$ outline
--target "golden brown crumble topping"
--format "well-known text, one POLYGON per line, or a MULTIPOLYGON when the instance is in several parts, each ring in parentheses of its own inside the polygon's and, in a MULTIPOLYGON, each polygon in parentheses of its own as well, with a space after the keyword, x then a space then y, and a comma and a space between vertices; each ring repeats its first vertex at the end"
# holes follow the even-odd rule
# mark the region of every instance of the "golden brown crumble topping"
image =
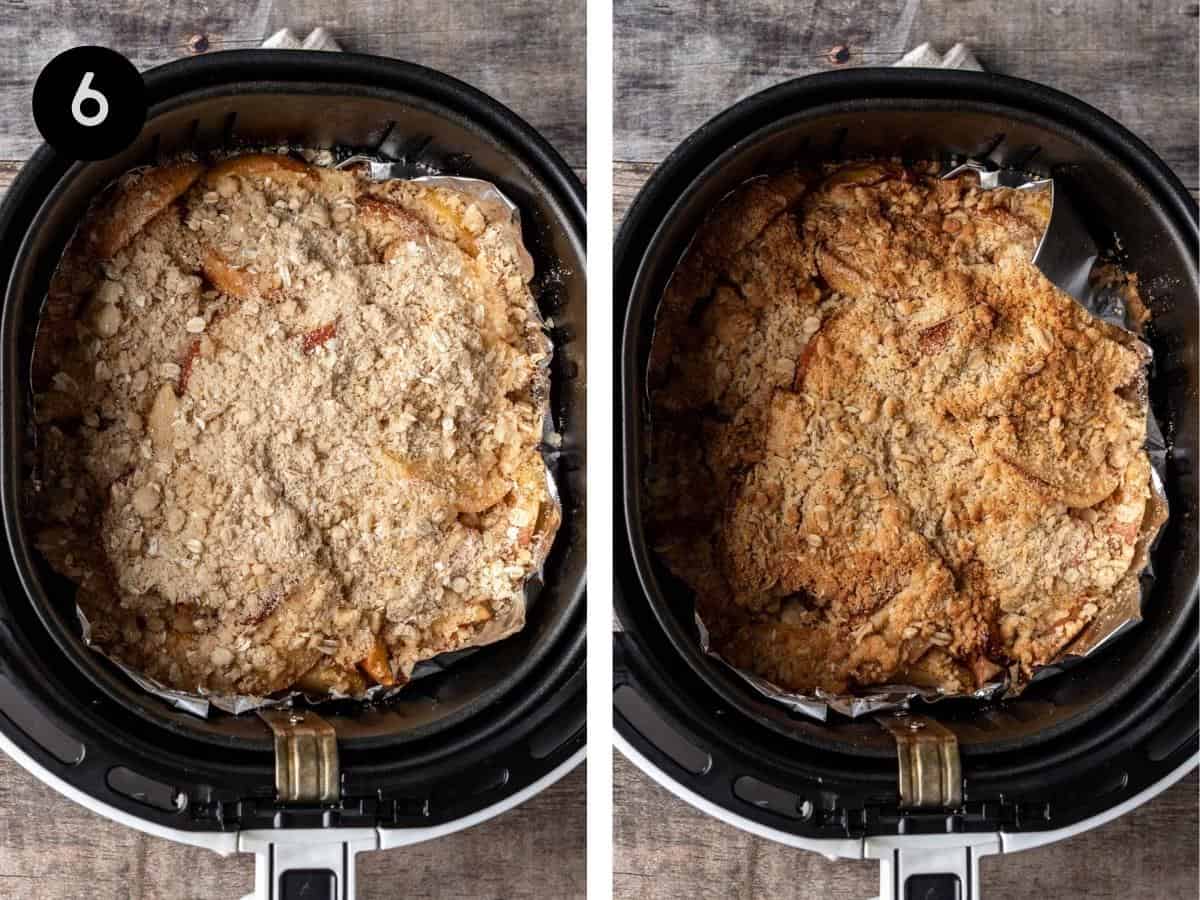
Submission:
POLYGON ((312 692, 361 693, 368 684, 404 682, 421 658, 506 637, 524 623, 523 582, 536 568, 558 525, 540 446, 549 348, 528 285, 533 268, 508 217, 459 191, 407 181, 373 182, 354 172, 312 166, 286 155, 235 156, 212 167, 185 163, 131 173, 93 207, 54 276, 37 339, 33 369, 39 457, 32 508, 41 549, 54 568, 75 582, 97 646, 174 689, 263 695, 295 685, 312 692))
POLYGON ((838 167, 820 175, 756 178, 726 198, 705 223, 672 277, 660 307, 650 364, 653 429, 648 483, 652 540, 669 567, 694 590, 714 647, 724 658, 789 690, 841 692, 890 681, 966 692, 1007 670, 1018 682, 1062 652, 1103 609, 1137 591, 1135 552, 1158 527, 1146 452, 1145 354, 1139 341, 1095 318, 1050 283, 1030 261, 1050 214, 1047 191, 980 190, 973 175, 947 181, 896 164, 871 162, 838 167))

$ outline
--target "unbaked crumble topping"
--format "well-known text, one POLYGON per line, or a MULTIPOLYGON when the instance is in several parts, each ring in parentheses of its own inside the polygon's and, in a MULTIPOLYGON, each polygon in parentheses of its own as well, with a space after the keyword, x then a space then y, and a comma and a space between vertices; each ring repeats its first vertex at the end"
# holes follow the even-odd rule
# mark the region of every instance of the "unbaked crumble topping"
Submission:
POLYGON ((505 637, 524 624, 524 583, 539 565, 559 523, 540 450, 550 350, 529 287, 533 267, 508 216, 458 190, 408 181, 371 182, 358 173, 309 165, 287 155, 235 156, 210 167, 188 162, 130 173, 94 206, 59 265, 42 318, 33 360, 39 489, 30 500, 40 548, 54 569, 73 580, 98 647, 174 689, 262 695, 288 688, 361 694, 368 685, 404 682, 419 659, 505 637))

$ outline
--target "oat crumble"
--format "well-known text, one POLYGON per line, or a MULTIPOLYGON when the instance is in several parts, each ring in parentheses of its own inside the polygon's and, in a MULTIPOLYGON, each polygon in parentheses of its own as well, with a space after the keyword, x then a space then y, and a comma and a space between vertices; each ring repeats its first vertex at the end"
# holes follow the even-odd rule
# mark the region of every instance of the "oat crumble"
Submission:
POLYGON ((287 688, 360 694, 371 684, 403 683, 422 658, 506 637, 524 624, 524 584, 542 560, 559 522, 540 452, 550 350, 529 287, 533 266, 507 214, 458 191, 406 181, 371 182, 359 173, 312 166, 286 155, 254 154, 207 165, 188 162, 130 173, 94 205, 56 271, 39 329, 33 363, 39 488, 30 500, 40 548, 54 569, 75 582, 97 646, 173 689, 263 695, 287 688))
MULTIPOLYGON (((1145 353, 1139 341, 1093 317, 1043 276, 1030 259, 1050 214, 1047 192, 979 189, 973 174, 949 181, 895 163, 872 162, 752 180, 727 198, 701 228, 664 294, 651 351, 650 534, 665 563, 692 588, 717 653, 788 690, 841 692, 890 681, 967 692, 1007 671, 1016 684, 1059 655, 1107 606, 1136 593, 1147 542, 1161 523, 1143 443, 1146 431, 1145 353)), ((1146 315, 1131 276, 1125 290, 1133 307, 1146 315)))

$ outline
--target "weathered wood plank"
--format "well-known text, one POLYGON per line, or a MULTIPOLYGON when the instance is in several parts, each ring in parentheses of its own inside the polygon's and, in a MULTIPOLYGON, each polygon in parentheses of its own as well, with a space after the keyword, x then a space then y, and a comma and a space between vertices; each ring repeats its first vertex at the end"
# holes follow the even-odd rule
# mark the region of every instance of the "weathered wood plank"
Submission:
MULTIPOLYGON (((0 897, 30 900, 106 900, 241 897, 253 887, 253 860, 247 855, 220 857, 214 853, 152 837, 100 817, 46 787, 0 753, 0 897)), ((581 767, 541 794, 507 814, 469 830, 404 849, 359 855, 359 897, 368 900, 403 897, 407 900, 474 900, 488 896, 527 900, 585 897, 585 770, 581 767)))
POLYGON ((0 199, 4 194, 20 169, 22 164, 21 161, 11 160, 0 161, 0 199))
POLYGON ((80 44, 101 44, 122 51, 143 69, 192 53, 200 46, 212 50, 254 47, 280 27, 291 27, 301 38, 316 25, 328 28, 346 50, 397 57, 445 71, 496 97, 528 120, 574 165, 583 165, 585 145, 585 0, 507 0, 448 4, 434 0, 411 0, 402 4, 380 0, 212 0, 206 3, 109 0, 105 3, 4 0, 0 5, 0 120, 6 124, 0 135, 0 159, 23 159, 40 143, 29 112, 30 93, 39 70, 58 52, 80 44))
MULTIPOLYGON (((617 753, 614 778, 614 899, 639 900, 801 898, 812 900, 857 900, 874 895, 878 888, 878 864, 866 861, 833 860, 754 837, 697 811, 651 781, 617 753)), ((1119 819, 1069 840, 1010 856, 984 858, 981 876, 985 896, 992 900, 1051 897, 1064 900, 1118 900, 1135 896, 1163 900, 1193 900, 1198 894, 1196 851, 1198 777, 1194 772, 1154 800, 1119 819)))
MULTIPOLYGON (((615 162, 613 169, 613 213, 614 227, 618 227, 642 186, 654 171, 656 165, 649 163, 615 162)), ((0 164, 0 187, 5 186, 3 164, 0 164)))
POLYGON ((1144 0, 1135 4, 1110 0, 1035 0, 998 6, 991 0, 834 0, 794 3, 783 0, 747 0, 696 4, 674 0, 617 0, 615 7, 614 155, 621 161, 657 162, 697 126, 736 100, 788 78, 853 65, 888 65, 921 41, 930 41, 943 51, 959 40, 969 43, 983 64, 992 71, 1036 80, 1070 93, 1104 110, 1144 139, 1172 166, 1190 189, 1200 185, 1197 158, 1197 3, 1178 0, 1144 0), (829 51, 842 45, 850 51, 848 61, 836 64, 829 51))

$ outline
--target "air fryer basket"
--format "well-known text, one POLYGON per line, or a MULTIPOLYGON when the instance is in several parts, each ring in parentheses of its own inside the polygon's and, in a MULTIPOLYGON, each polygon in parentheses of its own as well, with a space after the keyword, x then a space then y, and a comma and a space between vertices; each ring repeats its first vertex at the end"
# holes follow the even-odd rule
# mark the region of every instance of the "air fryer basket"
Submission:
POLYGON ((724 759, 734 772, 747 761, 782 780, 804 785, 820 774, 829 797, 835 781, 851 778, 851 793, 895 797, 895 742, 875 722, 833 716, 822 724, 768 702, 716 661, 699 651, 690 592, 657 561, 642 532, 646 364, 657 303, 677 260, 701 221, 723 195, 750 176, 801 165, 870 156, 901 156, 908 160, 986 158, 1005 166, 1052 176, 1064 184, 1102 244, 1139 275, 1154 312, 1152 404, 1173 448, 1166 478, 1172 516, 1153 557, 1157 580, 1140 625, 1097 657, 1063 674, 1034 685, 1016 700, 988 705, 969 700, 946 700, 921 708, 956 731, 969 783, 1017 785, 1020 777, 1086 753, 1116 752, 1182 710, 1174 741, 1156 748, 1160 765, 1195 735, 1195 691, 1197 556, 1197 293, 1195 205, 1178 181, 1144 145, 1105 116, 1063 95, 1016 79, 981 74, 866 69, 800 79, 752 97, 698 129, 660 168, 632 206, 617 240, 614 286, 621 343, 622 403, 618 421, 623 505, 618 514, 627 541, 618 537, 618 611, 628 633, 620 648, 617 668, 631 704, 624 726, 641 715, 643 724, 626 733, 655 730, 685 759, 697 746, 709 751, 707 763, 688 766, 644 746, 694 788, 724 759), (632 687, 650 700, 655 716, 627 690, 632 687))
MULTIPOLYGON (((0 710, 5 692, 37 693, 38 719, 89 747, 89 755, 117 737, 116 755, 137 762, 131 767, 179 788, 180 772, 207 791, 214 822, 171 822, 174 827, 230 827, 222 805, 247 792, 272 794, 271 734, 256 716, 196 718, 143 691, 80 640, 71 586, 51 573, 32 546, 18 504, 28 448, 28 367, 39 306, 57 259, 91 197, 122 171, 180 153, 281 145, 361 152, 412 164, 414 175, 436 172, 491 180, 520 207, 525 241, 536 263, 535 295, 544 314, 553 318, 552 414, 564 443, 550 462, 563 504, 563 521, 521 633, 460 660, 446 671, 414 683, 391 701, 367 707, 351 702, 321 705, 320 712, 337 730, 346 796, 375 797, 381 807, 390 791, 400 791, 411 805, 390 807, 391 816, 431 822, 426 787, 443 766, 480 775, 484 782, 444 797, 432 820, 448 818, 475 794, 514 789, 582 743, 584 441, 585 437, 583 365, 585 317, 584 214, 581 185, 563 161, 528 125, 484 95, 439 73, 391 60, 345 54, 237 51, 177 62, 146 74, 150 111, 140 138, 117 158, 74 165, 45 147, 32 158, 13 185, 0 216, 0 275, 8 281, 3 323, 2 497, 11 554, 4 559, 0 639, 8 659, 0 664, 0 710), (529 772, 482 764, 516 743, 529 772)), ((109 778, 100 768, 80 781, 109 778)), ((364 821, 377 810, 357 807, 364 821)))

